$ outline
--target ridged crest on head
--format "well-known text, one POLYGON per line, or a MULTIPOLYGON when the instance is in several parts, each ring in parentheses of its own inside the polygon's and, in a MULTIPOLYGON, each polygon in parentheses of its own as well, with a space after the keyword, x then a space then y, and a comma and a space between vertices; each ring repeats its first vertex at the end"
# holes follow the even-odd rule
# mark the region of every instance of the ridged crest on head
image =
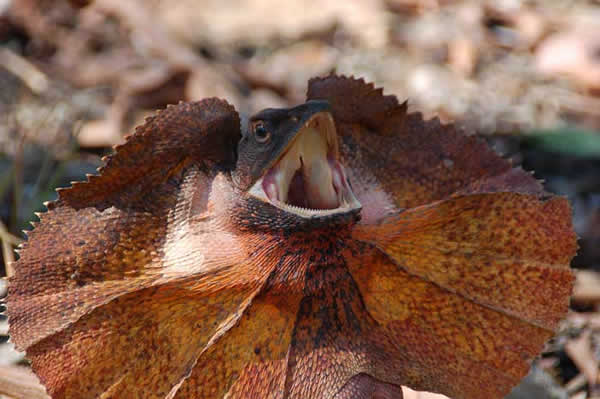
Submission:
POLYGON ((181 103, 169 106, 155 115, 147 118, 144 124, 136 128, 135 133, 127 137, 124 144, 116 146, 114 154, 105 158, 105 165, 98 170, 99 174, 88 176, 88 182, 75 182, 71 188, 59 189, 59 203, 64 202, 76 208, 86 206, 107 204, 112 201, 125 202, 142 195, 168 176, 179 164, 187 160, 208 167, 219 164, 227 168, 234 168, 236 159, 235 149, 240 138, 240 118, 235 108, 222 99, 210 98, 197 102, 181 103))

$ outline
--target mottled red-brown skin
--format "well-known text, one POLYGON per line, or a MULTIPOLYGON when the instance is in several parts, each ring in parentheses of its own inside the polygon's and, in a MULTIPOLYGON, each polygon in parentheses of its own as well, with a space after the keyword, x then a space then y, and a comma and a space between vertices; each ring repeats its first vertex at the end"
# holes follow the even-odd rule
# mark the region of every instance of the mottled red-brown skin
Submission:
POLYGON ((25 243, 9 286, 8 306, 11 339, 24 351, 53 398, 381 398, 401 398, 400 385, 444 393, 454 398, 501 398, 520 380, 567 310, 572 281, 569 263, 577 248, 567 201, 544 192, 540 184, 528 173, 514 168, 481 142, 435 120, 423 121, 420 114, 407 114, 405 105, 360 80, 334 76, 309 81, 308 98, 329 100, 340 140, 341 159, 363 210, 316 220, 303 219, 248 195, 231 177, 240 169, 233 149, 240 138, 238 114, 224 101, 212 99, 169 107, 145 123, 107 162, 100 174, 61 192, 25 243))

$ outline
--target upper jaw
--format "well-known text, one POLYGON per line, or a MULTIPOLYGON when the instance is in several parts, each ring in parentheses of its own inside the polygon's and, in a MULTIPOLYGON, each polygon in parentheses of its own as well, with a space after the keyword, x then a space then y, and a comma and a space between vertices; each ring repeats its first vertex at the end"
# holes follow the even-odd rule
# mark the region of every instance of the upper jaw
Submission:
POLYGON ((251 188, 249 194, 276 207, 304 218, 322 217, 357 210, 361 207, 348 182, 343 166, 340 162, 337 135, 333 118, 329 112, 323 111, 312 115, 288 144, 282 154, 251 188))

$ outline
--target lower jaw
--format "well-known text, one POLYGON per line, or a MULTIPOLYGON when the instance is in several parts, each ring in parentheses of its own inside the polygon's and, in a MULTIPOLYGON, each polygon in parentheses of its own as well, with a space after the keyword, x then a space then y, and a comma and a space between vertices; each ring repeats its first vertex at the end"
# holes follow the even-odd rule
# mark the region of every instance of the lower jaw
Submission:
POLYGON ((341 207, 331 210, 307 210, 269 202, 267 207, 264 200, 251 196, 245 206, 251 213, 239 218, 235 218, 234 222, 243 229, 254 232, 273 233, 296 233, 329 232, 339 238, 349 233, 354 225, 360 221, 362 208, 360 206, 354 207, 341 207))
POLYGON ((342 165, 336 160, 328 160, 331 178, 321 184, 330 184, 332 187, 320 187, 315 185, 313 181, 308 184, 296 175, 292 178, 287 195, 283 195, 287 201, 281 201, 279 195, 278 188, 268 173, 253 186, 250 193, 259 198, 286 212, 295 214, 304 218, 322 218, 334 215, 350 213, 360 211, 361 205, 354 195, 348 182, 342 165))

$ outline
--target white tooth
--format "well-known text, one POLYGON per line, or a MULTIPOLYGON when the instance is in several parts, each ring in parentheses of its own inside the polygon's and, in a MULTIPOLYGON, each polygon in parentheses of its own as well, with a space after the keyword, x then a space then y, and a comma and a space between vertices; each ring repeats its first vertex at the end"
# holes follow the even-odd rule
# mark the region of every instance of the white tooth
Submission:
POLYGON ((338 168, 333 167, 332 170, 332 177, 333 181, 334 191, 336 191, 338 203, 338 206, 342 206, 342 204, 344 201, 344 190, 342 180, 343 182, 343 178, 338 168))
POLYGON ((278 170, 274 177, 276 183, 279 190, 279 200, 285 203, 287 200, 290 184, 294 174, 301 166, 300 160, 294 148, 292 148, 279 163, 278 170))
POLYGON ((338 190, 338 192, 342 190, 343 188, 343 178, 340 171, 336 168, 332 168, 332 175, 333 183, 334 187, 338 190))
POLYGON ((268 183, 265 191, 269 199, 272 201, 278 200, 278 198, 277 187, 275 183, 268 183))

